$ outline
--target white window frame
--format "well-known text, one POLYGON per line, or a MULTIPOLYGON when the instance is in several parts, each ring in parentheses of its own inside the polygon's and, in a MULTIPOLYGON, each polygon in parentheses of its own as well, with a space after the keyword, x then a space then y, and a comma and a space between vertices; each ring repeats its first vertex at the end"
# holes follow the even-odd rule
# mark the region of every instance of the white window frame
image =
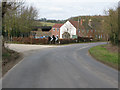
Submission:
POLYGON ((57 28, 57 31, 59 31, 59 28, 57 28))
POLYGON ((55 31, 55 28, 53 28, 53 31, 55 31))

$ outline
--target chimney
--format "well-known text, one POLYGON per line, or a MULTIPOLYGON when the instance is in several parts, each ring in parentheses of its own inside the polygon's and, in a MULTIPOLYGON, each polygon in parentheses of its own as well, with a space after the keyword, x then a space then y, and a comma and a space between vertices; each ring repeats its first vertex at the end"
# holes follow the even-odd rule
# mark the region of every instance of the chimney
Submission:
POLYGON ((83 23, 83 22, 82 18, 81 21, 81 27, 83 23))
POLYGON ((78 19, 78 24, 79 22, 79 17, 78 19))
POLYGON ((79 16, 78 19, 78 28, 76 29, 79 29, 79 16))
POLYGON ((92 20, 90 18, 88 24, 91 28, 92 26, 92 20))

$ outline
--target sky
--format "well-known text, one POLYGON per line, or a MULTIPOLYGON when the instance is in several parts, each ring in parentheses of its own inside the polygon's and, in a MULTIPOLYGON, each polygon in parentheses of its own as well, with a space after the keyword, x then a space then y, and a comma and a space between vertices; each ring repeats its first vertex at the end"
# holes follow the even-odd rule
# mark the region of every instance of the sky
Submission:
POLYGON ((115 8, 118 4, 119 0, 98 0, 100 1, 96 0, 27 0, 26 3, 26 4, 31 5, 37 9, 39 13, 39 17, 37 18, 45 18, 50 19, 63 20, 67 19, 71 17, 86 15, 105 15, 104 11, 109 9, 110 8, 115 8))

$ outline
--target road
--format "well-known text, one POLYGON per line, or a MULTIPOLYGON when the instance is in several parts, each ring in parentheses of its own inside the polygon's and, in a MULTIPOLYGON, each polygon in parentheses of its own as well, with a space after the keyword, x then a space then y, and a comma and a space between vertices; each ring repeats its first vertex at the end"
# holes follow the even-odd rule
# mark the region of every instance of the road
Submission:
POLYGON ((3 85, 2 83, 3 88, 117 88, 118 86, 118 71, 95 60, 88 54, 88 49, 91 47, 102 44, 106 44, 104 43, 87 43, 85 44, 76 44, 63 46, 59 47, 42 49, 41 50, 37 50, 30 52, 30 51, 25 53, 27 53, 22 61, 9 71, 3 78, 3 85))

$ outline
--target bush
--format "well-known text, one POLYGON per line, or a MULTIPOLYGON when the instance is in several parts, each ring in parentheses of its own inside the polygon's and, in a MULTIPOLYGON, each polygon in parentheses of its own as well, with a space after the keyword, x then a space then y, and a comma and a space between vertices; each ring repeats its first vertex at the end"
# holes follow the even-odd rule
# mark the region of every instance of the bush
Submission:
POLYGON ((84 42, 89 42, 93 40, 93 38, 91 37, 78 37, 78 42, 81 42, 79 41, 84 42))
POLYGON ((13 37, 12 40, 16 42, 17 41, 17 37, 13 37))
POLYGON ((22 38, 24 37, 20 37, 16 38, 18 37, 13 37, 12 41, 14 42, 26 44, 48 44, 48 39, 44 38, 42 39, 38 39, 26 37, 22 38))
POLYGON ((22 37, 18 37, 17 40, 18 42, 22 42, 23 40, 23 38, 22 37))
MULTIPOLYGON (((35 39, 35 38, 26 37, 22 38, 24 37, 20 37, 16 38, 18 37, 13 37, 13 42, 27 44, 49 44, 48 39, 46 38, 35 39)), ((59 44, 65 44, 73 43, 82 42, 86 42, 91 41, 89 40, 93 38, 80 37, 77 39, 59 39, 59 43, 60 42, 59 44)), ((57 42, 56 44, 58 44, 57 42)))
POLYGON ((18 42, 21 42, 25 44, 30 44, 31 40, 32 39, 26 37, 19 40, 21 41, 18 42))
POLYGON ((77 42, 77 39, 59 39, 60 43, 60 44, 64 44, 75 43, 77 42))

